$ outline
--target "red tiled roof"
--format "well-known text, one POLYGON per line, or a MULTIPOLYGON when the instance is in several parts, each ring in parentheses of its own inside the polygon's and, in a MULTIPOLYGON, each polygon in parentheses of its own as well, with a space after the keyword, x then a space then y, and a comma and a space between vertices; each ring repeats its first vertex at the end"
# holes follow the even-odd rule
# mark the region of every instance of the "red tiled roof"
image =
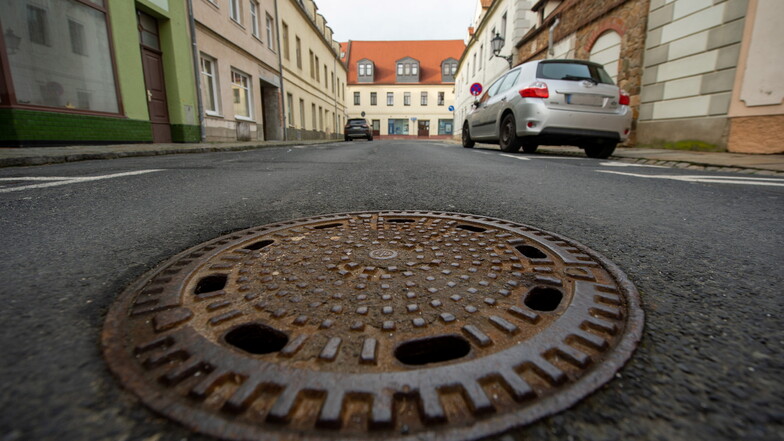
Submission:
MULTIPOLYGON (((375 68, 373 84, 396 84, 396 61, 409 57, 416 59, 420 64, 420 83, 406 83, 407 84, 441 84, 441 63, 445 60, 451 58, 459 60, 465 48, 464 40, 423 40, 419 41, 349 41, 347 47, 351 50, 347 51, 348 84, 370 84, 357 82, 357 62, 364 59, 373 61, 375 68)), ((343 48, 346 43, 341 43, 343 48)))
POLYGON ((481 4, 484 9, 486 9, 490 7, 492 5, 493 1, 494 0, 481 0, 481 4))

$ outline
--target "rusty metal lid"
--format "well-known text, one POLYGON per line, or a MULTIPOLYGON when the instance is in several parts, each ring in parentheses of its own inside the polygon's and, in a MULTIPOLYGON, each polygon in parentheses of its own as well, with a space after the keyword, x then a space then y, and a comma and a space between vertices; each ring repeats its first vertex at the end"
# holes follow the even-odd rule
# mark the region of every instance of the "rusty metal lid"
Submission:
POLYGON ((567 408, 611 379, 631 354, 641 336, 643 317, 636 289, 615 265, 583 246, 558 235, 508 221, 470 215, 433 212, 396 211, 337 214, 266 225, 221 237, 179 254, 128 288, 110 309, 102 336, 107 363, 125 386, 150 407, 196 431, 227 439, 316 440, 355 439, 471 439, 507 430, 567 408))

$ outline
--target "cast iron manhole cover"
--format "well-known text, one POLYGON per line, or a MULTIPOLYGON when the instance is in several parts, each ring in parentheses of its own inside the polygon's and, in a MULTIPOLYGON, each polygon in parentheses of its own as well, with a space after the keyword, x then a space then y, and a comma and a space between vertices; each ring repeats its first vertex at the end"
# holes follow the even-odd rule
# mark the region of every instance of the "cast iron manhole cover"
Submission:
POLYGON ((610 380, 631 354, 641 335, 643 316, 635 288, 614 264, 571 240, 530 227, 497 219, 449 213, 395 211, 339 214, 267 225, 221 237, 179 254, 128 288, 110 310, 102 338, 107 361, 126 387, 150 407, 196 431, 228 439, 317 440, 356 439, 473 439, 519 426, 564 409, 610 380))

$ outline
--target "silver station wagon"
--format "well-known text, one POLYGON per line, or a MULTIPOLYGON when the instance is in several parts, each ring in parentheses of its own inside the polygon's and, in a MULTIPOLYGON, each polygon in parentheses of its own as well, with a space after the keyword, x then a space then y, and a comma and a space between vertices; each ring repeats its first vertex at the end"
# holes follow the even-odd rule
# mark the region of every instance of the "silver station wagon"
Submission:
POLYGON ((468 115, 462 131, 462 146, 472 148, 476 142, 498 143, 504 152, 517 152, 522 148, 525 153, 534 153, 539 145, 574 145, 584 149, 587 156, 594 158, 606 158, 610 156, 619 142, 626 140, 631 129, 632 112, 629 106, 629 95, 617 87, 608 73, 599 64, 582 60, 542 60, 525 63, 511 70, 492 84, 475 104, 473 109, 468 115))

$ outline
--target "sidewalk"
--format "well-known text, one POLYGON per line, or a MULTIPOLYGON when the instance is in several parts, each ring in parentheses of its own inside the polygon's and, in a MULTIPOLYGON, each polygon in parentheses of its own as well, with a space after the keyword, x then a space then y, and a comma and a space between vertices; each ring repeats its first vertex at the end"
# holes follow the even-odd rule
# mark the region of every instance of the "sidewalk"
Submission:
MULTIPOLYGON (((133 144, 113 145, 24 148, 0 148, 0 167, 28 166, 100 159, 112 159, 125 157, 249 150, 268 147, 312 145, 342 141, 331 139, 308 141, 264 141, 232 143, 156 144, 133 144)), ((749 173, 769 175, 784 175, 784 154, 764 155, 756 155, 721 152, 706 152, 637 148, 617 148, 612 159, 633 163, 699 170, 749 173)), ((563 147, 547 146, 539 148, 538 153, 545 155, 584 156, 583 150, 575 147, 563 147)), ((489 144, 481 144, 477 147, 499 148, 489 144)), ((455 140, 446 142, 458 144, 455 140)))

